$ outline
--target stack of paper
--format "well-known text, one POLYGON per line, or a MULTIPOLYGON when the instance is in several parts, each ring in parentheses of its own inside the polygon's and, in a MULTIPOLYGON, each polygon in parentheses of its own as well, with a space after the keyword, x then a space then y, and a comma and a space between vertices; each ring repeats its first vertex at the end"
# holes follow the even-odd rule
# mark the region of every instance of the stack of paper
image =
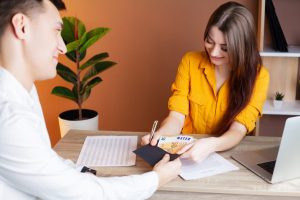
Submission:
POLYGON ((137 148, 137 136, 88 136, 85 140, 76 165, 85 166, 130 166, 135 165, 136 155, 132 151, 137 148))
POLYGON ((238 170, 239 168, 234 165, 230 162, 218 154, 217 153, 213 153, 207 158, 203 161, 199 163, 191 161, 190 159, 181 159, 182 163, 182 171, 180 175, 183 179, 188 180, 197 179, 215 175, 217 174, 224 173, 229 171, 238 170))

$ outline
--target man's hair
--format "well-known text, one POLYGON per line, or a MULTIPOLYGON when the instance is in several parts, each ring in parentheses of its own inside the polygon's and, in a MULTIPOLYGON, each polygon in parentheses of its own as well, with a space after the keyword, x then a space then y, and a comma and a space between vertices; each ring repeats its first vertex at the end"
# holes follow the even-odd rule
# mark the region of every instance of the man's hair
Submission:
MULTIPOLYGON (((29 16, 32 12, 37 11, 42 11, 43 9, 43 1, 46 1, 44 0, 0 0, 0 37, 1 37, 4 31, 9 24, 13 16, 17 13, 23 13, 29 16)), ((66 9, 64 2, 61 0, 50 0, 57 9, 60 10, 66 9)))
POLYGON ((66 8, 66 7, 63 1, 61 0, 50 0, 55 6, 58 10, 65 10, 66 8))

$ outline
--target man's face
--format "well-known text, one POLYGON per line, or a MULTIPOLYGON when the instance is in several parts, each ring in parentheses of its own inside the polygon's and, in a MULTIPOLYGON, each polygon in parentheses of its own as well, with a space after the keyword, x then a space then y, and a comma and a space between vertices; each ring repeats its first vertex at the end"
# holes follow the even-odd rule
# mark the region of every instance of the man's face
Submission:
POLYGON ((28 29, 29 33, 28 39, 24 42, 28 43, 24 47, 26 57, 25 59, 28 66, 33 79, 34 80, 42 80, 51 78, 55 77, 56 73, 56 66, 58 62, 58 55, 66 53, 66 47, 62 39, 61 35, 62 25, 62 21, 58 11, 52 3, 48 0, 44 0, 44 11, 35 13, 30 17, 28 29))

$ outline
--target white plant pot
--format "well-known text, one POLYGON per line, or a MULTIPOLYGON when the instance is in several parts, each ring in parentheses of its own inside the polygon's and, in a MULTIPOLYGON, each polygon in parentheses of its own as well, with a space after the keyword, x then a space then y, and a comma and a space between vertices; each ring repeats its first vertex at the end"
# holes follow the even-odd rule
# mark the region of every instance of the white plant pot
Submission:
POLYGON ((69 110, 62 113, 58 116, 60 130, 61 136, 62 138, 70 129, 85 130, 98 130, 98 114, 96 111, 85 109, 82 110, 83 118, 85 119, 81 120, 78 120, 78 110, 69 110))
POLYGON ((282 106, 283 101, 281 100, 273 100, 273 106, 276 108, 281 108, 282 106))

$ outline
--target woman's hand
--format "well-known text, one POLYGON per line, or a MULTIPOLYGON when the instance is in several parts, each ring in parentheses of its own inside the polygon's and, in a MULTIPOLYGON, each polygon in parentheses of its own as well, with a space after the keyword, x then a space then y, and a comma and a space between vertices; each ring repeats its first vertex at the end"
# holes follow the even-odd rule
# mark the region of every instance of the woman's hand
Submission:
POLYGON ((247 131, 246 127, 242 124, 236 121, 232 123, 230 127, 222 136, 218 137, 212 137, 200 139, 193 142, 183 147, 181 150, 176 153, 178 154, 182 154, 180 158, 189 158, 195 161, 200 162, 202 161, 212 153, 214 152, 223 151, 227 150, 235 146, 240 143, 240 142, 244 137, 247 131))
POLYGON ((148 134, 142 137, 141 141, 141 145, 143 146, 148 144, 150 143, 150 145, 155 146, 157 143, 161 135, 161 133, 157 132, 155 132, 151 141, 151 143, 150 140, 150 134, 148 134))
MULTIPOLYGON (((155 132, 152 140, 151 141, 151 145, 154 146, 156 145, 158 140, 159 140, 160 136, 170 136, 179 135, 181 132, 182 128, 184 124, 185 115, 184 115, 181 113, 174 111, 170 111, 169 115, 168 116, 161 124, 160 128, 155 132)), ((142 137, 141 145, 146 145, 150 143, 150 134, 148 134, 142 137)))
POLYGON ((196 162, 200 162, 204 160, 206 158, 212 153, 216 151, 217 146, 218 138, 214 137, 208 137, 210 138, 205 138, 197 140, 189 144, 185 145, 182 149, 177 152, 177 154, 183 154, 179 157, 184 158, 188 158, 196 162))

